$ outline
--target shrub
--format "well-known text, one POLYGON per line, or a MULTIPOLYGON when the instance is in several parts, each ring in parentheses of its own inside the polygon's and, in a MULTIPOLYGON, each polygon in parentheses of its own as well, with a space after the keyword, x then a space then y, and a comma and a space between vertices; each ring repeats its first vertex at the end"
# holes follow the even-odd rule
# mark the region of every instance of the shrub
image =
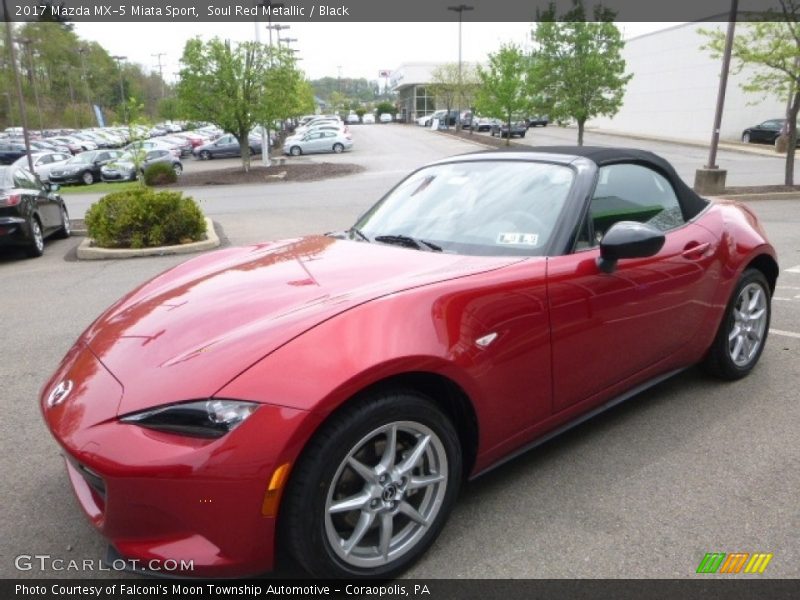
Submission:
POLYGON ((146 168, 144 171, 144 181, 146 185, 163 185, 177 182, 177 176, 172 166, 167 163, 154 163, 146 168))
POLYGON ((197 204, 192 198, 184 197, 181 192, 169 191, 156 192, 148 188, 142 188, 111 193, 103 197, 88 210, 85 217, 88 233, 98 246, 109 248, 139 248, 188 243, 202 239, 206 230, 205 220, 197 204))

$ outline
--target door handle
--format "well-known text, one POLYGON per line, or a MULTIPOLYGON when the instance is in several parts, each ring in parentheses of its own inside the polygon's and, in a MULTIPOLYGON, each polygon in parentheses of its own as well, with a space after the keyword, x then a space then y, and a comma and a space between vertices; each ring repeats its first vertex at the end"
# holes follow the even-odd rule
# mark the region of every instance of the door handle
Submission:
POLYGON ((682 257, 689 259, 698 259, 704 256, 711 245, 710 242, 699 243, 697 242, 690 242, 684 249, 682 253, 682 257))

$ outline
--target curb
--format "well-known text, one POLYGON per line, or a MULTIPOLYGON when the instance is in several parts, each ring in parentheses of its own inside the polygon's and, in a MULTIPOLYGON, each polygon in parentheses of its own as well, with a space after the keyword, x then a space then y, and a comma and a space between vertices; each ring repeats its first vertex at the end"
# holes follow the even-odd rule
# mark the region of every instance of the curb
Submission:
POLYGON ((85 238, 77 248, 77 259, 82 260, 94 260, 117 259, 196 253, 220 247, 221 242, 215 231, 213 223, 209 218, 205 216, 207 239, 187 244, 136 249, 112 249, 93 247, 91 238, 85 238))
POLYGON ((720 198, 741 201, 770 200, 800 200, 800 191, 790 191, 788 192, 766 192, 752 193, 730 194, 721 194, 716 197, 720 198))

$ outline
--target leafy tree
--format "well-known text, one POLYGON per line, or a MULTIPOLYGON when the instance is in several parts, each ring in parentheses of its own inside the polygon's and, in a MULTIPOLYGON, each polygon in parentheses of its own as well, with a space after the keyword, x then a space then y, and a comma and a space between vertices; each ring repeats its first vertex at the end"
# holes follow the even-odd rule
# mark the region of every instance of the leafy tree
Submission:
MULTIPOLYGON (((788 139, 784 181, 786 185, 794 185, 794 166, 797 138, 797 119, 800 108, 800 22, 800 0, 779 0, 781 12, 767 11, 765 20, 740 24, 740 28, 735 36, 732 51, 733 71, 739 74, 747 65, 756 71, 740 87, 745 91, 766 97, 771 94, 782 100, 789 99, 787 111, 788 133, 784 134, 788 139)), ((707 47, 714 57, 721 57, 725 43, 725 34, 721 31, 700 30, 709 40, 707 47)))
POLYGON ((447 111, 448 117, 444 119, 445 128, 449 128, 449 118, 450 112, 458 103, 460 99, 460 94, 459 67, 457 63, 446 63, 435 68, 431 75, 431 81, 427 86, 428 91, 435 99, 437 106, 443 106, 447 111))
POLYGON ((243 170, 248 171, 250 167, 249 134, 255 125, 287 118, 293 111, 294 95, 301 78, 293 59, 288 51, 251 42, 244 42, 233 46, 229 40, 223 41, 216 37, 208 42, 195 38, 187 41, 181 61, 183 65, 177 87, 177 95, 185 117, 208 121, 233 134, 240 145, 243 170))
POLYGON ((395 116, 397 109, 393 103, 388 101, 380 101, 376 106, 374 111, 378 114, 389 113, 395 116))
POLYGON ((614 116, 622 106, 625 88, 632 75, 624 73, 626 64, 621 55, 624 44, 620 31, 613 22, 615 13, 599 4, 594 7, 593 20, 588 22, 582 0, 573 0, 573 7, 557 20, 555 3, 551 2, 547 10, 539 16, 539 22, 533 33, 534 49, 530 66, 530 91, 538 111, 549 115, 551 119, 561 122, 574 119, 578 126, 578 145, 583 145, 584 127, 587 120, 597 116, 614 116))
MULTIPOLYGON (((510 129, 513 116, 527 111, 530 107, 530 102, 528 94, 528 85, 525 74, 528 61, 521 49, 516 44, 507 44, 501 46, 498 51, 489 55, 489 63, 487 68, 477 67, 477 73, 480 85, 475 97, 475 108, 482 114, 494 116, 502 116, 510 129)), ((510 134, 506 139, 506 145, 510 145, 510 134)))

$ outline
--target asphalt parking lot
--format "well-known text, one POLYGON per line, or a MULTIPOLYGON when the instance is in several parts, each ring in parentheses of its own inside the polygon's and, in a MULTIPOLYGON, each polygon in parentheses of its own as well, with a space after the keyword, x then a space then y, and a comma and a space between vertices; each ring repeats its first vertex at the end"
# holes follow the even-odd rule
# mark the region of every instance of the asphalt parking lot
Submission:
MULTIPOLYGON (((772 552, 775 556, 762 577, 800 577, 800 501, 800 443, 800 201, 764 200, 749 203, 762 220, 781 258, 781 272, 773 306, 772 332, 758 368, 744 381, 724 385, 691 369, 469 484, 440 539, 408 576, 454 578, 487 577, 618 577, 622 578, 691 577, 706 552, 772 552)), ((106 544, 84 519, 71 492, 57 446, 42 423, 37 402, 38 390, 81 331, 109 304, 146 279, 182 261, 187 257, 158 257, 123 261, 79 262, 71 259, 79 238, 48 242, 43 258, 28 261, 13 253, 0 253, 0 299, 6 326, 0 344, 3 418, 0 422, 3 516, 0 522, 0 578, 41 577, 42 571, 17 571, 13 560, 20 554, 47 554, 67 560, 101 559, 106 544)), ((189 190, 233 245, 345 228, 409 170, 437 158, 480 149, 475 145, 419 128, 394 124, 352 127, 355 146, 353 152, 302 159, 360 163, 367 168, 362 174, 328 181, 239 186, 215 186, 189 190)), ((754 168, 744 154, 735 157, 745 173, 730 173, 745 185, 772 169, 783 172, 780 159, 766 158, 754 168)), ((97 195, 83 194, 66 197, 73 218, 79 218, 97 195)), ((550 128, 535 130, 533 137, 569 134, 550 128)), ((695 151, 670 145, 669 153, 685 158, 695 151)), ((48 576, 81 577, 88 573, 47 571, 48 576)), ((233 159, 206 164, 237 164, 233 159)))

